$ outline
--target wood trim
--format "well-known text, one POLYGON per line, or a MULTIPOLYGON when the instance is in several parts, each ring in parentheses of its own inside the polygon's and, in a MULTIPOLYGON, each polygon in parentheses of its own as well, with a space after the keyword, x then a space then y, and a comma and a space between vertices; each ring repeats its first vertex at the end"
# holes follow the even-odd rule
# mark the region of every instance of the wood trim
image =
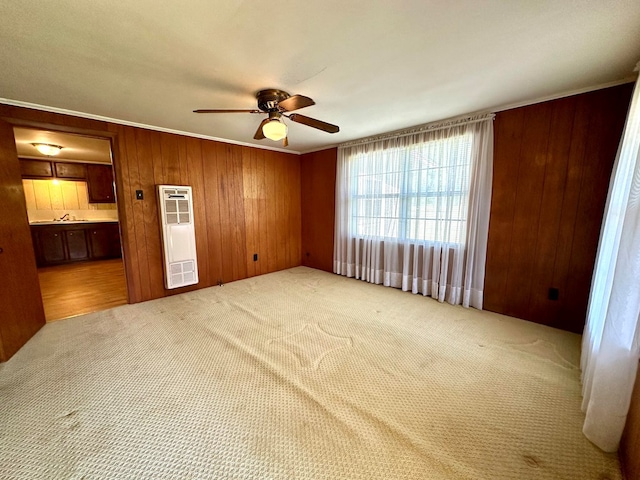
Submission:
MULTIPOLYGON (((274 151, 287 154, 301 154, 299 152, 279 147, 274 147, 267 144, 259 145, 250 144, 250 143, 225 139, 212 136, 183 131, 119 119, 63 109, 24 102, 16 101, 10 99, 0 98, 0 106, 15 108, 48 114, 57 115, 63 117, 69 117, 97 122, 102 122, 109 125, 118 125, 134 127, 134 128, 176 135, 180 137, 195 138, 240 146, 244 146, 261 150, 274 151)), ((16 119, 9 115, 6 120, 10 123, 17 125, 23 120, 16 119)), ((48 129, 44 125, 42 128, 48 129)))
POLYGON ((71 116, 27 108, 12 106, 0 103, 0 118, 12 125, 33 128, 59 131, 97 137, 97 138, 110 137, 108 126, 106 122, 71 116))
POLYGON ((26 202, 23 190, 20 168, 11 125, 0 120, 0 208, 3 212, 0 216, 0 276, 4 279, 0 294, 0 303, 2 310, 0 317, 0 361, 6 361, 22 347, 45 323, 34 254, 26 210, 26 202))
MULTIPOLYGON (((16 127, 29 128, 39 130, 51 130, 70 134, 81 135, 87 137, 102 139, 110 139, 114 138, 114 135, 108 131, 96 130, 94 128, 74 127, 56 123, 43 122, 27 120, 22 120, 9 117, 0 117, 4 121, 16 127)), ((90 163, 105 164, 105 162, 88 161, 83 163, 90 163)), ((71 160, 62 158, 61 160, 67 162, 73 161, 78 162, 77 160, 71 160)), ((34 157, 35 160, 42 157, 34 157)))

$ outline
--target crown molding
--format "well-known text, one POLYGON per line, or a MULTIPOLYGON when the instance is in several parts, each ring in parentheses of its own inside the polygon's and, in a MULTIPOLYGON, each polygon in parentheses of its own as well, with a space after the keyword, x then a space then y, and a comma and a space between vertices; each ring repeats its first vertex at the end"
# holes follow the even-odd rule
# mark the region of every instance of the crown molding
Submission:
POLYGON ((150 125, 119 119, 65 109, 9 99, 0 97, 0 103, 12 106, 27 108, 36 110, 73 116, 117 124, 173 134, 236 145, 266 150, 300 155, 302 152, 273 147, 263 146, 211 136, 150 125))
POLYGON ((522 107, 559 99, 612 87, 633 82, 637 80, 637 75, 633 75, 622 79, 579 89, 572 90, 537 98, 486 109, 487 111, 498 112, 522 107))

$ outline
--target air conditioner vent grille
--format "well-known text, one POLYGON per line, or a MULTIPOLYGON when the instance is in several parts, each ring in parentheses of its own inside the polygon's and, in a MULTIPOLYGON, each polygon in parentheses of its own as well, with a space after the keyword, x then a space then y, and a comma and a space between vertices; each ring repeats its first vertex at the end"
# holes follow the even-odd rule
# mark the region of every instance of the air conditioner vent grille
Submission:
POLYGON ((192 221, 190 205, 190 201, 188 196, 186 200, 182 194, 179 198, 171 198, 172 195, 165 192, 165 198, 164 202, 165 208, 165 215, 166 223, 170 225, 177 224, 186 224, 192 221))
POLYGON ((158 185, 158 204, 160 212, 163 252, 163 260, 165 276, 165 288, 172 289, 198 283, 198 274, 192 198, 192 188, 187 186, 158 185))

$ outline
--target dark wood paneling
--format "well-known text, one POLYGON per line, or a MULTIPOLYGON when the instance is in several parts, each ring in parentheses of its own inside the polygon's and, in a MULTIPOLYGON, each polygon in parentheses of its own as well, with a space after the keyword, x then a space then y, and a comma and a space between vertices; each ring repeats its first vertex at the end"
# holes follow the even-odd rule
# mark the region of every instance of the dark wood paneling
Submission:
POLYGON ((195 289, 300 265, 301 225, 300 198, 300 156, 238 146, 30 109, 0 105, 0 115, 14 123, 77 133, 111 137, 114 159, 115 179, 129 298, 132 303, 148 300, 183 291, 195 289), (170 291, 164 290, 155 184, 192 185, 195 208, 195 225, 200 281, 198 285, 170 291), (144 190, 144 200, 135 200, 135 190, 144 190), (258 262, 253 262, 253 253, 258 253, 258 262))
POLYGON ((185 143, 186 153, 186 166, 182 174, 187 176, 189 180, 188 184, 192 186, 196 242, 196 250, 198 253, 198 266, 200 282, 207 285, 211 285, 215 283, 216 279, 210 266, 210 261, 207 261, 210 257, 207 225, 208 211, 206 207, 206 191, 204 179, 203 153, 202 142, 194 138, 188 138, 185 143))
POLYGON ((202 177, 208 179, 205 191, 205 208, 207 225, 213 225, 213 228, 207 229, 208 233, 207 239, 209 243, 207 249, 209 253, 208 266, 210 274, 210 281, 212 286, 222 281, 222 255, 221 230, 218 177, 218 163, 216 159, 216 144, 212 142, 204 142, 202 145, 202 158, 203 164, 202 177))
MULTIPOLYGON (((587 299, 610 172, 617 148, 633 85, 621 86, 498 113, 494 124, 495 132, 493 194, 485 286, 485 309, 578 332, 583 328, 587 299), (560 300, 548 300, 549 287, 559 288, 560 300)), ((335 197, 335 177, 337 149, 303 155, 301 163, 302 264, 332 272, 335 197)))
MULTIPOLYGON (((277 270, 277 247, 278 243, 277 234, 277 197, 272 195, 266 195, 267 205, 266 211, 268 219, 266 233, 268 241, 267 244, 267 253, 266 257, 267 263, 267 271, 273 271, 277 270)), ((271 192, 276 191, 276 167, 275 154, 268 151, 265 160, 265 192, 271 192)))
POLYGON ((495 120, 494 177, 484 297, 484 307, 489 310, 580 333, 584 326, 588 295, 610 175, 625 119, 632 90, 632 83, 620 86, 498 113, 495 120), (548 288, 558 288, 559 301, 548 299, 548 288))
POLYGON ((116 199, 128 196, 131 200, 127 202, 122 200, 118 202, 119 220, 121 228, 123 256, 125 260, 127 290, 131 303, 140 298, 144 298, 143 290, 148 292, 148 285, 143 285, 141 278, 141 257, 138 252, 136 229, 145 228, 135 221, 142 218, 142 201, 135 199, 135 191, 140 189, 135 134, 133 129, 125 129, 111 124, 110 128, 117 136, 112 141, 112 154, 114 158, 114 163, 116 190, 116 199), (120 158, 126 158, 127 161, 120 162, 120 158))
POLYGON ((255 149, 247 148, 243 148, 242 153, 242 165, 243 177, 242 181, 244 190, 244 212, 246 227, 245 243, 247 276, 251 277, 259 274, 258 265, 259 255, 257 261, 253 259, 254 254, 257 254, 259 247, 259 235, 258 202, 256 162, 256 153, 255 149))
POLYGON ((302 177, 301 186, 302 226, 302 264, 310 267, 332 272, 333 268, 334 227, 335 219, 335 193, 337 154, 337 148, 302 155, 301 166, 302 177))
POLYGON ((531 290, 531 274, 536 264, 535 253, 540 216, 542 193, 544 184, 546 157, 539 152, 547 152, 550 129, 551 106, 548 102, 530 106, 525 110, 524 123, 525 127, 522 131, 518 175, 512 180, 517 186, 515 198, 514 213, 511 226, 512 232, 510 259, 508 267, 506 289, 502 292, 508 300, 503 313, 520 318, 520 306, 528 303, 531 290))
POLYGON ((250 276, 299 265, 300 232, 299 193, 300 176, 298 156, 138 129, 119 126, 117 136, 125 138, 125 157, 120 159, 123 174, 128 174, 128 180, 123 182, 124 202, 132 207, 124 211, 133 216, 133 222, 124 222, 136 250, 134 259, 138 273, 133 283, 141 283, 132 301, 142 301, 188 290, 229 282, 250 276), (162 278, 161 248, 155 185, 164 183, 193 186, 196 239, 200 284, 170 292, 164 289, 162 278), (269 236, 260 227, 260 218, 253 211, 258 193, 255 187, 261 180, 260 176, 275 176, 279 172, 292 172, 278 189, 271 188, 261 191, 266 200, 272 203, 273 232, 280 239, 266 248, 260 244, 260 238, 269 236), (283 261, 258 271, 259 265, 269 258, 282 257, 283 261), (279 210, 275 207, 279 199, 293 197, 286 209, 279 210), (143 189, 145 200, 135 200, 135 189, 143 189), (295 261, 286 261, 292 248, 295 252, 295 261), (298 218, 297 226, 291 227, 288 218, 298 218), (253 262, 253 253, 258 253, 259 262, 253 262))
MULTIPOLYGON (((562 208, 549 208, 545 206, 562 204, 564 199, 564 188, 567 183, 567 168, 569 156, 570 144, 565 139, 567 132, 572 130, 575 113, 576 96, 552 103, 550 119, 550 127, 547 151, 549 156, 554 161, 554 168, 545 170, 545 175, 543 189, 541 193, 541 206, 537 227, 537 240, 533 256, 536 264, 531 279, 529 301, 529 308, 532 318, 557 318, 559 302, 549 302, 548 297, 549 279, 554 278, 554 272, 558 233, 561 222, 562 208)), ((565 292, 564 284, 560 287, 553 282, 553 287, 558 287, 565 292)))
POLYGON ((621 442, 619 453, 623 470, 627 479, 640 479, 640 368, 639 370, 636 379, 630 407, 625 428, 621 442))
MULTIPOLYGON (((288 261, 284 253, 291 249, 300 252, 299 156, 285 154, 155 132, 136 130, 135 145, 127 146, 127 153, 134 148, 135 154, 119 160, 128 164, 129 184, 123 186, 125 199, 134 197, 134 183, 145 192, 142 210, 132 213, 139 218, 134 225, 137 263, 144 265, 140 274, 140 282, 149 285, 149 292, 141 291, 141 301, 173 293, 165 290, 162 281, 160 234, 158 224, 155 185, 160 183, 187 184, 193 187, 200 282, 196 288, 234 281, 254 275, 299 265, 299 252, 295 262, 288 261), (272 210, 267 213, 273 221, 271 227, 275 236, 280 232, 281 243, 273 243, 264 249, 259 238, 269 236, 267 232, 261 231, 258 213, 258 183, 264 181, 264 177, 286 176, 287 180, 277 189, 263 189, 264 198, 271 203, 272 210), (282 255, 283 261, 260 268, 260 264, 282 255), (277 210, 278 201, 284 204, 283 197, 288 199, 288 209, 277 210), (136 182, 131 182, 132 171, 138 171, 136 182), (297 226, 290 227, 290 218, 297 219, 297 226), (253 262, 253 253, 258 253, 258 262, 253 262)), ((120 127, 126 130, 134 127, 120 127)))
POLYGON ((22 184, 20 166, 18 160, 12 127, 0 120, 0 209, 2 213, 0 217, 0 276, 2 283, 0 290, 0 304, 2 308, 0 315, 0 361, 6 361, 34 335, 45 324, 45 319, 32 244, 31 235, 26 212, 26 204, 22 184))
POLYGON ((260 256, 256 265, 257 269, 257 274, 264 274, 270 271, 268 262, 267 253, 269 250, 268 231, 267 198, 267 173, 270 170, 267 165, 267 156, 260 156, 255 160, 256 170, 256 175, 255 180, 257 184, 258 224, 259 235, 257 236, 258 244, 257 252, 262 252, 262 256, 260 256))
POLYGON ((485 285, 484 308, 495 311, 503 311, 505 306, 505 295, 487 295, 486 292, 506 291, 510 257, 510 252, 516 195, 516 190, 512 187, 514 178, 517 178, 520 161, 520 152, 522 144, 522 134, 524 126, 524 109, 518 109, 496 117, 494 123, 494 131, 501 131, 501 141, 494 144, 494 159, 490 229, 491 234, 488 239, 495 245, 500 245, 500 248, 487 248, 487 264, 492 266, 491 274, 485 276, 485 285), (496 158, 511 159, 500 163, 496 169, 496 158))

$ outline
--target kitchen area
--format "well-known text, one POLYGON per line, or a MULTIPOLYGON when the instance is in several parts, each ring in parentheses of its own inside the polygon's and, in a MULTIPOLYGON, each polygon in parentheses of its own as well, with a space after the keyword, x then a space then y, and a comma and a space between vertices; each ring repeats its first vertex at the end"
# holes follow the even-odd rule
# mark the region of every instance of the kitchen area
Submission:
POLYGON ((48 322, 126 304, 127 299, 110 143, 108 139, 18 127, 13 127, 18 153, 27 210, 46 318, 48 322))

